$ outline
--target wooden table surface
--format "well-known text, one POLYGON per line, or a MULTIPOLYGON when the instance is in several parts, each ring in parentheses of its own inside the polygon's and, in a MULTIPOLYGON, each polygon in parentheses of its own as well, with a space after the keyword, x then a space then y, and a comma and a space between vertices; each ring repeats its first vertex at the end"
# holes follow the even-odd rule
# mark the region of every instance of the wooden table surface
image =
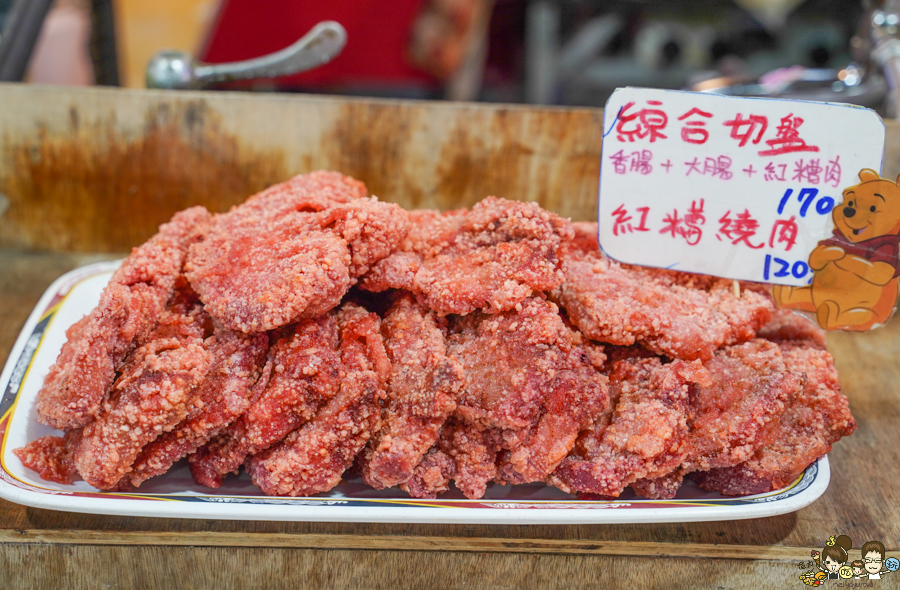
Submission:
MULTIPOLYGON (((797 564, 834 534, 849 534, 856 548, 868 540, 881 540, 891 554, 900 551, 900 497, 895 488, 900 477, 899 387, 900 321, 895 320, 886 328, 865 334, 833 334, 829 342, 859 427, 854 435, 839 442, 830 455, 832 478, 827 492, 812 505, 795 513, 765 519, 725 522, 642 525, 521 526, 259 522, 163 519, 88 515, 34 509, 0 500, 0 588, 280 588, 577 588, 620 587, 721 588, 802 587, 797 564)), ((0 362, 5 362, 17 334, 43 291, 58 275, 84 264, 113 256, 0 250, 0 362)), ((888 578, 877 583, 890 588, 898 581, 888 578)))

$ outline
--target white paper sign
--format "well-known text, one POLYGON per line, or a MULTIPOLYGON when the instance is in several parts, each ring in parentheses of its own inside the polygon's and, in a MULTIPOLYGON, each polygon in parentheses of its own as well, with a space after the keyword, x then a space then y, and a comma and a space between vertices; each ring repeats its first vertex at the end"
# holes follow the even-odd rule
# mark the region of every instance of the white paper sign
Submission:
POLYGON ((699 93, 633 88, 617 89, 605 107, 599 201, 599 238, 602 249, 613 259, 628 263, 708 274, 729 278, 799 286, 808 284, 812 276, 806 259, 818 242, 832 235, 831 209, 842 201, 842 190, 859 182, 858 172, 866 167, 880 171, 885 133, 881 118, 871 110, 845 105, 783 100, 729 97, 699 93))

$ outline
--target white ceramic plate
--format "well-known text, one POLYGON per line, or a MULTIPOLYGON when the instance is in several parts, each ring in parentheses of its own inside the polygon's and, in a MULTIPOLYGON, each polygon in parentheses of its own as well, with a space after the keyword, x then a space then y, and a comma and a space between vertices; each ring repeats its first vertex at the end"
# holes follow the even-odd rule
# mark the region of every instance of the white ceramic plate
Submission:
POLYGON ((139 493, 101 492, 80 481, 68 486, 44 481, 23 466, 12 450, 40 437, 60 433, 36 421, 36 394, 65 341, 65 330, 97 305, 101 292, 118 263, 99 263, 69 272, 50 286, 27 321, 0 376, 0 438, 0 497, 28 506, 65 511, 119 515, 250 520, 520 524, 637 523, 706 521, 758 518, 793 512, 810 504, 826 490, 830 475, 827 458, 820 459, 790 486, 777 492, 733 499, 702 490, 687 481, 674 500, 660 501, 635 498, 630 491, 615 501, 581 501, 554 488, 538 484, 515 486, 490 485, 485 498, 469 501, 454 489, 439 500, 415 500, 396 489, 374 491, 351 477, 329 493, 307 498, 266 497, 250 483, 248 476, 230 477, 215 493, 194 483, 183 461, 166 474, 142 484, 139 493))

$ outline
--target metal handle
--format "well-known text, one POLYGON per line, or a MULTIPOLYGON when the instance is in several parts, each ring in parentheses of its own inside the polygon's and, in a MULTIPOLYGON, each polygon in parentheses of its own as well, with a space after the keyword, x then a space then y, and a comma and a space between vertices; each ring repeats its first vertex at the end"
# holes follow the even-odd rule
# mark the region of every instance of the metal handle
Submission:
POLYGON ((196 61, 188 53, 173 51, 162 51, 151 59, 146 72, 146 84, 148 88, 171 89, 197 89, 221 82, 262 78, 272 78, 307 71, 330 61, 337 56, 346 44, 347 36, 345 29, 335 21, 325 21, 318 24, 299 40, 290 46, 275 53, 245 61, 221 64, 206 64, 196 61))

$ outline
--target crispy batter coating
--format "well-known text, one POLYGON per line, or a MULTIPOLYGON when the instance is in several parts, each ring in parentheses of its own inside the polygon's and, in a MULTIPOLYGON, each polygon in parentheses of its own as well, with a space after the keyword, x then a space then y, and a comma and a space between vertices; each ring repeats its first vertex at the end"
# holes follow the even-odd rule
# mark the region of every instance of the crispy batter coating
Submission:
POLYGON ((746 343, 726 348, 717 352, 715 357, 705 363, 713 381, 710 385, 701 387, 698 394, 698 413, 691 430, 689 454, 678 471, 651 481, 637 482, 633 487, 639 495, 659 499, 674 497, 685 475, 697 471, 719 470, 732 467, 749 459, 762 447, 770 444, 779 436, 781 416, 804 388, 804 374, 793 367, 778 345, 761 339, 756 339, 746 343))
POLYGON ((390 371, 390 362, 383 345, 378 316, 352 304, 345 304, 337 315, 341 336, 341 360, 342 374, 340 389, 311 420, 289 435, 280 443, 250 458, 246 466, 251 478, 266 494, 275 495, 305 496, 327 491, 339 483, 344 472, 352 464, 355 457, 381 425, 381 405, 386 396, 384 388, 390 371))
POLYGON ((571 240, 564 242, 562 248, 563 252, 573 249, 581 250, 587 252, 594 252, 600 250, 599 245, 598 224, 595 222, 572 222, 572 226, 574 235, 571 240))
POLYGON ((422 459, 413 471, 413 475, 398 486, 413 498, 430 499, 436 498, 439 494, 449 490, 450 483, 456 473, 456 467, 453 458, 434 446, 422 459))
POLYGON ((605 345, 603 349, 607 357, 607 367, 612 367, 613 364, 621 360, 635 360, 647 358, 659 358, 657 355, 640 345, 623 346, 605 345))
MULTIPOLYGON (((525 435, 521 431, 531 426, 540 412, 547 387, 553 385, 561 370, 594 366, 592 362, 601 363, 605 357, 592 356, 582 345, 581 339, 564 325, 554 304, 540 299, 529 299, 520 305, 520 309, 493 315, 477 314, 456 320, 450 340, 449 352, 458 358, 466 372, 457 412, 465 421, 511 431, 507 436, 517 438, 525 435)), ((605 379, 597 378, 596 382, 605 385, 605 379)))
MULTIPOLYGON (((485 493, 487 484, 499 477, 497 459, 502 443, 501 429, 485 427, 481 424, 465 422, 461 420, 451 418, 445 425, 438 444, 438 449, 453 460, 454 468, 446 470, 459 490, 469 499, 480 499, 485 493)), ((426 494, 432 487, 425 487, 426 494)), ((438 482, 437 487, 443 485, 438 482)))
POLYGON ((243 465, 266 494, 304 496, 331 490, 354 461, 367 484, 379 489, 397 486, 415 498, 435 498, 453 483, 468 499, 482 498, 489 483, 514 484, 542 481, 588 498, 615 498, 630 485, 640 497, 674 498, 685 476, 726 495, 758 493, 786 486, 855 427, 820 329, 799 314, 775 309, 767 286, 679 272, 618 264, 599 252, 596 223, 570 223, 536 205, 489 197, 469 210, 409 212, 369 197, 363 183, 333 172, 313 172, 269 188, 225 214, 211 216, 200 206, 178 214, 147 243, 135 249, 110 281, 97 308, 67 331, 68 339, 37 397, 40 421, 66 431, 65 437, 45 437, 14 451, 24 465, 50 481, 70 484, 77 474, 99 489, 129 489, 164 471, 185 455, 197 483, 214 488, 243 465))
POLYGON ((606 377, 597 370, 606 358, 601 352, 565 326, 554 304, 540 299, 527 299, 518 310, 491 315, 477 314, 457 320, 449 351, 462 363, 465 377, 456 412, 460 425, 448 432, 444 440, 453 440, 452 444, 442 449, 457 460, 456 484, 469 497, 480 497, 488 480, 496 473, 505 482, 522 483, 543 480, 570 451, 579 432, 590 426, 609 404, 606 377), (491 462, 490 466, 478 462, 491 462))
POLYGON ((232 228, 220 218, 203 242, 193 247, 186 268, 187 276, 205 304, 208 312, 228 329, 250 332, 271 330, 304 317, 314 317, 335 307, 350 285, 349 256, 344 240, 329 232, 309 230, 306 220, 294 215, 283 219, 272 227, 254 226, 247 228, 232 228))
POLYGON ((405 252, 413 252, 425 258, 433 258, 451 246, 466 223, 469 213, 468 209, 457 209, 444 212, 433 210, 417 210, 409 212, 411 225, 407 238, 402 243, 401 250, 405 252))
POLYGON ((400 207, 364 197, 365 188, 357 181, 329 171, 300 176, 266 190, 225 214, 215 216, 204 239, 191 247, 185 268, 187 277, 205 305, 207 312, 229 329, 250 332, 271 330, 303 318, 315 317, 335 307, 358 276, 366 272, 371 264, 391 253, 408 232, 408 215, 400 207))
POLYGON ((467 210, 463 209, 441 213, 435 210, 414 210, 409 212, 410 228, 407 237, 402 241, 398 250, 391 255, 378 262, 359 282, 362 288, 372 292, 380 292, 395 288, 410 289, 414 283, 415 276, 423 260, 437 256, 441 251, 450 247, 466 218, 467 210))
POLYGON ((551 299, 565 309, 569 318, 587 337, 601 342, 626 346, 638 343, 658 354, 685 360, 709 359, 718 348, 753 338, 757 330, 769 320, 773 307, 769 298, 751 290, 742 290, 739 297, 734 296, 733 281, 665 270, 626 266, 613 261, 590 247, 592 243, 582 228, 577 239, 565 245, 563 257, 566 269, 565 281, 560 288, 551 293, 551 299))
POLYGON ((601 416, 591 431, 580 438, 573 453, 563 461, 547 482, 568 492, 575 491, 617 497, 629 485, 639 479, 660 477, 678 468, 689 452, 687 440, 696 411, 697 386, 710 383, 710 376, 699 361, 688 362, 679 360, 663 365, 658 358, 620 360, 613 365, 609 376, 611 395, 616 401, 614 411, 601 416))
MULTIPOLYGON (((55 363, 51 366, 37 397, 38 420, 57 428, 62 428, 66 426, 64 420, 64 397, 73 395, 69 385, 72 379, 72 375, 79 368, 74 364, 76 356, 82 364, 90 351, 90 344, 86 338, 89 327, 96 330, 96 309, 69 327, 66 332, 67 340, 63 345, 55 363)), ((100 358, 95 360, 96 364, 109 362, 108 358, 100 358)), ((90 415, 78 421, 90 421, 90 415)), ((78 428, 74 423, 70 428, 78 428)))
POLYGON ((340 236, 345 241, 350 252, 349 272, 353 283, 361 276, 368 272, 372 265, 394 252, 407 234, 410 226, 408 214, 405 210, 394 204, 381 202, 374 198, 358 199, 345 204, 338 205, 317 215, 316 222, 321 228, 326 228, 340 236))
POLYGON ((775 308, 770 321, 758 331, 757 336, 777 343, 793 341, 802 341, 808 346, 822 350, 826 350, 826 333, 810 318, 798 312, 789 309, 775 308))
POLYGON ((336 172, 322 170, 295 176, 285 182, 274 185, 250 197, 239 207, 233 208, 231 212, 237 217, 246 215, 249 224, 259 217, 276 220, 295 212, 320 212, 338 204, 344 204, 369 196, 365 183, 336 172))
POLYGON ((64 437, 54 436, 46 436, 28 443, 25 447, 14 449, 13 453, 20 459, 25 467, 34 471, 44 480, 62 484, 72 484, 76 473, 74 458, 74 450, 77 446, 81 437, 81 429, 74 429, 66 433, 64 437))
POLYGON ((462 366, 455 358, 447 356, 447 345, 444 333, 445 322, 417 304, 411 296, 403 296, 395 302, 384 318, 381 327, 386 350, 391 362, 391 372, 387 386, 388 404, 383 415, 383 427, 372 439, 366 450, 362 465, 363 479, 376 490, 394 486, 407 481, 428 450, 434 445, 445 421, 456 408, 456 396, 462 384, 463 374, 462 366))
POLYGON ((638 496, 650 499, 671 499, 675 497, 682 484, 685 476, 681 470, 677 470, 661 477, 650 479, 644 478, 637 480, 631 484, 631 487, 638 496))
POLYGON ((74 452, 74 460, 78 472, 87 483, 100 489, 112 489, 130 469, 142 448, 162 434, 171 430, 186 417, 191 408, 194 390, 201 384, 209 368, 210 354, 202 347, 202 329, 192 318, 166 311, 147 343, 135 350, 125 364, 108 397, 104 402, 96 419, 84 428, 81 439, 74 452))
POLYGON ((772 441, 778 425, 779 417, 803 388, 804 379, 802 373, 790 371, 778 346, 761 338, 743 344, 731 346, 717 352, 714 358, 704 363, 712 378, 712 384, 699 388, 697 402, 697 416, 693 424, 689 440, 690 453, 681 468, 685 473, 735 465, 748 459, 756 450, 772 441))
POLYGON ((195 480, 203 486, 219 488, 224 476, 239 469, 246 457, 268 448, 313 417, 322 405, 337 393, 341 377, 339 326, 333 312, 315 319, 303 320, 272 346, 268 354, 268 361, 249 405, 249 409, 189 458, 190 469, 195 480))
POLYGON ((694 475, 701 487, 727 495, 741 495, 762 493, 786 487, 798 478, 808 465, 829 452, 834 442, 856 430, 856 423, 849 411, 847 398, 841 393, 837 374, 831 355, 805 338, 798 341, 787 341, 779 344, 788 370, 805 374, 806 381, 802 391, 790 404, 781 417, 771 443, 758 450, 746 461, 736 466, 719 468, 694 475))
POLYGON ((467 314, 479 309, 491 313, 513 309, 536 291, 548 291, 559 286, 563 278, 558 249, 563 240, 571 238, 572 230, 568 222, 532 203, 524 203, 489 197, 475 205, 470 212, 452 212, 444 215, 424 214, 415 218, 414 229, 401 251, 376 264, 360 284, 363 288, 373 291, 395 288, 410 290, 429 308, 441 314, 467 314))
POLYGON ((97 306, 86 320, 82 320, 67 333, 69 337, 37 396, 39 421, 63 430, 83 427, 96 416, 126 355, 144 342, 156 324, 176 284, 189 243, 207 222, 209 214, 203 207, 194 207, 176 214, 170 222, 161 226, 159 232, 144 244, 136 248, 113 275, 97 306))
POLYGON ((568 367, 560 369, 550 385, 542 402, 541 416, 531 427, 521 443, 501 453, 499 465, 501 479, 505 482, 514 484, 541 481, 553 472, 573 447, 579 433, 590 427, 595 418, 609 407, 606 378, 593 367, 585 354, 580 363, 574 362, 568 367))
POLYGON ((247 410, 250 404, 249 398, 262 370, 270 340, 266 334, 245 335, 238 332, 223 330, 205 343, 211 355, 210 369, 194 398, 192 409, 181 423, 144 447, 136 459, 131 471, 125 478, 130 485, 136 487, 151 477, 163 474, 179 459, 193 453, 247 410))

